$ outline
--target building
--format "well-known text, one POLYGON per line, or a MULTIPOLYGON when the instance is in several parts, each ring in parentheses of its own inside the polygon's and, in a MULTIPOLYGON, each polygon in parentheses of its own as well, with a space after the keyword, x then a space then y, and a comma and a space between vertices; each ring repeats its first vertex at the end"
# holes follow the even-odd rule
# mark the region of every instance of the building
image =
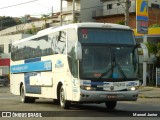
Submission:
MULTIPOLYGON (((16 40, 18 40, 29 36, 24 34, 12 35, 13 34, 21 33, 33 27, 33 25, 37 28, 41 29, 45 23, 50 24, 49 26, 58 26, 60 25, 60 21, 62 21, 62 25, 71 23, 76 22, 98 22, 113 23, 124 24, 125 17, 124 12, 125 14, 125 4, 126 0, 61 0, 67 2, 67 7, 63 7, 61 12, 56 13, 52 14, 52 18, 50 19, 32 22, 33 23, 27 23, 11 27, 4 30, 0 31, 0 45, 1 59, 3 58, 7 58, 11 55, 7 54, 10 53, 10 44, 16 40), (6 36, 3 35, 8 35, 6 36)), ((148 7, 149 5, 149 26, 153 25, 154 24, 159 24, 160 26, 160 0, 149 0, 148 7)), ((130 0, 129 17, 129 25, 132 29, 136 29, 136 0, 130 0)), ((156 32, 160 30, 160 28, 158 28, 153 30, 149 30, 149 33, 146 40, 154 42, 159 42, 160 40, 160 32, 156 32)), ((143 42, 143 35, 138 34, 135 32, 137 42, 143 42)))
POLYGON ((17 34, 15 35, 10 35, 4 36, 0 36, 0 76, 7 76, 7 77, 9 76, 10 60, 11 44, 14 42, 27 37, 32 36, 28 34, 17 34))
MULTIPOLYGON (((100 14, 94 14, 93 18, 98 22, 102 22, 115 23, 124 23, 125 21, 125 9, 126 11, 125 4, 126 0, 101 0, 103 3, 103 10, 99 11, 100 10, 96 10, 96 13, 102 13, 100 14)), ((154 24, 159 24, 160 26, 160 1, 158 0, 149 0, 148 3, 149 21, 148 26, 150 26, 154 24)), ((134 29, 136 28, 136 0, 130 0, 129 17, 129 26, 134 29)))
POLYGON ((10 53, 11 49, 11 44, 16 41, 27 37, 32 36, 29 34, 16 34, 14 35, 0 36, 0 46, 1 54, 0 58, 4 58, 5 57, 6 58, 8 56, 4 55, 10 53))
POLYGON ((3 76, 9 76, 10 60, 10 58, 3 58, 5 59, 0 59, 0 78, 3 76))
MULTIPOLYGON (((66 24, 76 22, 88 22, 95 21, 95 19, 93 19, 94 14, 96 14, 97 9, 100 10, 102 10, 102 2, 99 0, 94 0, 94 3, 93 0, 64 0, 67 1, 67 7, 65 8, 63 8, 62 12, 63 18, 62 16, 63 20, 63 24, 66 24)), ((99 15, 98 12, 97 14, 99 15)), ((100 14, 101 16, 101 13, 100 14)))

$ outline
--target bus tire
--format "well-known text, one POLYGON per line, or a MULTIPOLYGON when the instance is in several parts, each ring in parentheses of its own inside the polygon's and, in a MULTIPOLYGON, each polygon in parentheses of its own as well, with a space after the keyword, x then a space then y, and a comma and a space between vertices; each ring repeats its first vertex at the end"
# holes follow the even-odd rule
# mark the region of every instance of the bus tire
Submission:
POLYGON ((28 100, 29 98, 28 103, 34 103, 35 102, 35 98, 33 97, 29 97, 28 100))
POLYGON ((60 89, 60 106, 65 109, 69 109, 70 107, 70 101, 66 100, 65 96, 66 98, 65 93, 65 91, 63 87, 63 84, 60 89))
POLYGON ((53 104, 57 105, 61 104, 60 103, 59 99, 53 99, 53 104))
POLYGON ((112 110, 115 109, 117 102, 118 101, 106 101, 105 104, 108 110, 112 110))
POLYGON ((21 102, 24 103, 28 103, 29 101, 29 97, 26 97, 25 94, 24 86, 22 84, 21 88, 21 92, 20 90, 21 96, 21 102))

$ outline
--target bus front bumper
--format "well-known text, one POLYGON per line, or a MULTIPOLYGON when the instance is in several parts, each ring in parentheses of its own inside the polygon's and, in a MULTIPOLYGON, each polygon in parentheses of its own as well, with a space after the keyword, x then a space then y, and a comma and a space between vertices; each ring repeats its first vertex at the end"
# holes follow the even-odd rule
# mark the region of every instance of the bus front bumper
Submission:
POLYGON ((98 102, 113 101, 136 101, 138 97, 138 93, 137 89, 136 91, 115 91, 111 92, 101 91, 93 91, 81 90, 80 99, 80 101, 89 102, 89 101, 92 102, 98 102))

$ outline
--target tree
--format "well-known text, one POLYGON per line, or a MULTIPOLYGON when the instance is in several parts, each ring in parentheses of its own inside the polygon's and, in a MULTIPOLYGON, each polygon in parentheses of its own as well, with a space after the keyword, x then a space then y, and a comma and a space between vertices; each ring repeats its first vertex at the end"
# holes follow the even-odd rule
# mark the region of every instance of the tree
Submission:
POLYGON ((119 21, 117 21, 117 24, 124 25, 125 25, 125 21, 123 20, 119 21))
POLYGON ((49 19, 49 15, 47 15, 43 14, 41 17, 41 19, 45 21, 44 28, 48 28, 49 27, 46 22, 47 22, 47 19, 49 19))
POLYGON ((4 17, 0 17, 0 30, 6 29, 6 28, 14 26, 18 24, 20 24, 20 22, 15 19, 11 17, 7 17, 3 16, 4 17))
POLYGON ((160 67, 160 43, 156 44, 155 43, 151 43, 147 42, 148 43, 145 43, 148 49, 148 50, 150 57, 150 61, 154 62, 153 63, 153 66, 151 70, 150 71, 151 73, 150 74, 152 78, 151 77, 151 81, 149 77, 149 84, 152 85, 154 84, 154 72, 155 74, 154 70, 155 72, 155 67, 160 67))
POLYGON ((33 24, 32 23, 32 28, 27 30, 25 33, 28 34, 36 34, 38 31, 35 25, 33 24))

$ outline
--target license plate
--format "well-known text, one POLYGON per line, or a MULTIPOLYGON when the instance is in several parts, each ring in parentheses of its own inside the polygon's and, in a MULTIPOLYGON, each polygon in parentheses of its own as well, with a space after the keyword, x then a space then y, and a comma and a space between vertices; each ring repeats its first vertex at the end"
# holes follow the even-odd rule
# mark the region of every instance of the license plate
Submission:
POLYGON ((118 96, 116 95, 107 95, 107 98, 110 99, 114 99, 118 96))

